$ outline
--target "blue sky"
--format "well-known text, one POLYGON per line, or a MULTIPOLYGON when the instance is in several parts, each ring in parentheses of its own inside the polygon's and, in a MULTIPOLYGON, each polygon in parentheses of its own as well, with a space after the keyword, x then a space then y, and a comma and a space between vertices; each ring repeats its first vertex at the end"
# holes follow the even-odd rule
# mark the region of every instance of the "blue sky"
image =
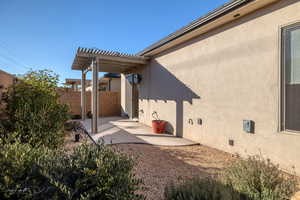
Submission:
POLYGON ((136 53, 160 39, 194 20, 226 2, 226 0, 138 0, 0 0, 0 69, 15 74, 21 74, 31 69, 50 69, 59 74, 62 81, 66 78, 80 78, 80 72, 71 70, 71 66, 77 47, 94 47, 107 50, 113 50, 128 53, 136 53))

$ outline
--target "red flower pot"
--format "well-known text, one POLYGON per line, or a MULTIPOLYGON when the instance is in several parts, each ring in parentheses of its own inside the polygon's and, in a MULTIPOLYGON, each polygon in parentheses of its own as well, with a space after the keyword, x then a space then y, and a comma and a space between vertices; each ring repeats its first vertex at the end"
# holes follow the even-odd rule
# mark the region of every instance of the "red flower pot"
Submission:
POLYGON ((153 132, 156 133, 163 133, 165 132, 166 122, 167 121, 159 120, 152 120, 152 124, 153 132))

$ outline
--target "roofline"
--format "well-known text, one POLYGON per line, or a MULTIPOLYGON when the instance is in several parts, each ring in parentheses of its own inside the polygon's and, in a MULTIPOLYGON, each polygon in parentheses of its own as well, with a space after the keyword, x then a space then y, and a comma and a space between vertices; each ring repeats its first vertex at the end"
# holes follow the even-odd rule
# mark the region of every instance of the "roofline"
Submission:
POLYGON ((206 15, 195 20, 186 26, 183 27, 167 36, 151 45, 143 50, 137 53, 138 56, 142 56, 169 43, 201 27, 225 15, 256 0, 235 0, 230 2, 229 2, 210 12, 206 15))
POLYGON ((5 74, 9 76, 15 77, 16 79, 16 76, 7 72, 0 69, 0 72, 5 74))

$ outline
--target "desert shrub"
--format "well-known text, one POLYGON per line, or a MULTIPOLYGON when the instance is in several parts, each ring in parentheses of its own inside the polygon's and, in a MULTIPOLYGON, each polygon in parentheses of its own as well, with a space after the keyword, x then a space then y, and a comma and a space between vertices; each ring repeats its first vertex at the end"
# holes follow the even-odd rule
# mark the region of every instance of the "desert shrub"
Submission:
POLYGON ((16 142, 13 144, 5 144, 2 140, 2 144, 0 150, 0 169, 1 173, 0 178, 0 199, 7 199, 11 200, 18 199, 43 199, 43 197, 50 196, 54 194, 55 188, 51 186, 47 178, 40 173, 41 168, 38 164, 38 160, 44 158, 51 157, 52 152, 44 148, 34 148, 29 144, 23 144, 16 142))
POLYGON ((195 178, 177 185, 171 184, 165 188, 165 196, 166 200, 182 200, 186 199, 193 200, 289 200, 296 191, 297 180, 295 176, 286 174, 281 171, 278 166, 272 163, 269 159, 265 159, 260 156, 251 156, 244 160, 242 158, 232 162, 224 171, 219 181, 215 180, 195 178))
POLYGON ((170 184, 165 188, 165 199, 168 200, 236 200, 247 199, 246 197, 236 192, 229 186, 224 185, 221 183, 215 180, 207 178, 203 179, 202 179, 198 177, 184 182, 178 185, 170 184))
POLYGON ((45 167, 54 168, 55 170, 47 175, 51 181, 57 185, 65 196, 70 199, 78 199, 82 197, 89 199, 140 199, 143 197, 134 193, 139 188, 140 180, 136 179, 132 172, 133 164, 132 160, 126 156, 115 152, 109 148, 102 146, 100 148, 95 145, 91 146, 84 144, 74 150, 73 154, 65 158, 60 162, 47 162, 47 165, 44 165, 45 167), (55 163, 54 167, 52 163, 55 163))
POLYGON ((143 199, 143 196, 134 193, 140 186, 140 180, 136 179, 132 172, 133 164, 132 160, 126 156, 115 152, 109 148, 104 146, 98 147, 85 144, 75 149, 72 153, 66 154, 59 150, 51 150, 47 148, 34 148, 30 145, 17 142, 13 144, 7 144, 0 147, 0 168, 1 172, 0 181, 0 199, 6 200, 9 199, 60 199, 64 200, 89 199, 118 199, 122 200, 137 199, 143 199))
POLYGON ((4 99, 6 106, 4 111, 6 114, 8 120, 2 122, 2 126, 6 128, 6 133, 0 136, 6 138, 8 134, 16 133, 22 142, 29 143, 33 146, 37 146, 44 145, 51 148, 55 148, 63 143, 63 126, 68 117, 68 109, 67 105, 63 105, 58 102, 59 97, 56 91, 56 87, 57 79, 56 75, 51 76, 48 71, 40 71, 36 72, 30 72, 22 77, 23 79, 8 89, 4 99))
POLYGON ((250 199, 257 200, 289 200, 296 190, 296 186, 297 182, 295 176, 291 176, 283 173, 279 168, 278 165, 273 164, 269 159, 265 159, 261 156, 251 156, 244 160, 240 159, 232 163, 225 171, 223 177, 225 183, 233 187, 237 191, 246 194, 250 199))

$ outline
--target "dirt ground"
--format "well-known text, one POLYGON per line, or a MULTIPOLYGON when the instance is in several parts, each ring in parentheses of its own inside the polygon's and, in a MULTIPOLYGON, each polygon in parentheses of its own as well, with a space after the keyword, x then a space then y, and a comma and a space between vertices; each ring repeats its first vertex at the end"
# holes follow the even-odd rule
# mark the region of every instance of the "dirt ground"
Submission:
POLYGON ((185 180, 196 176, 205 177, 213 177, 217 176, 225 165, 233 159, 232 155, 209 147, 200 145, 180 147, 160 147, 142 144, 119 144, 112 147, 117 149, 117 150, 127 154, 132 157, 136 161, 135 170, 137 177, 142 179, 144 183, 145 189, 143 192, 146 196, 148 200, 158 200, 163 199, 164 186, 171 182, 177 183, 181 180, 185 180))

